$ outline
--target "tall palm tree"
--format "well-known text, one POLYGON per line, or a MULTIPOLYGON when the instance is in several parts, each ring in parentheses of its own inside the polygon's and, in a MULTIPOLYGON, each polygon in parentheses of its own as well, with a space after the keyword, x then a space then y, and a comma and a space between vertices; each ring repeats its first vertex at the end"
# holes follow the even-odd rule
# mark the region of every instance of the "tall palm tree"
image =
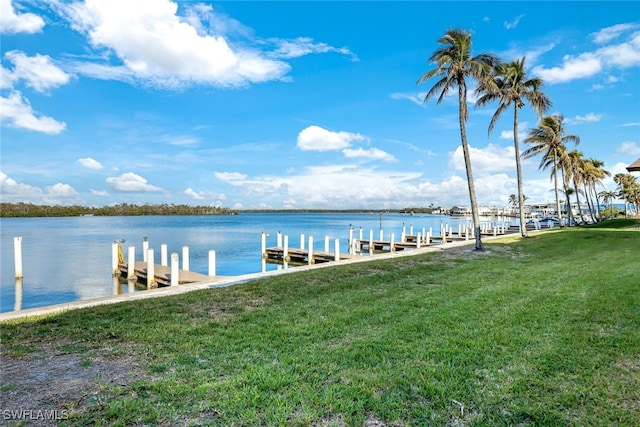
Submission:
MULTIPOLYGON (((592 196, 595 190, 595 186, 594 182, 596 178, 595 177, 597 172, 595 166, 591 163, 591 159, 583 159, 582 181, 583 187, 583 193, 584 193, 587 205, 592 222, 596 222, 597 218, 596 209, 595 203, 592 196)), ((597 199, 597 192, 596 194, 596 201, 597 199)))
POLYGON ((596 218, 599 220, 601 217, 601 211, 600 207, 599 194, 597 191, 597 186, 599 185, 603 187, 602 180, 612 174, 608 170, 604 169, 604 162, 593 158, 591 158, 586 161, 586 171, 585 180, 589 187, 590 191, 595 197, 595 204, 594 209, 596 218))
POLYGON ((611 216, 613 212, 612 204, 612 201, 616 199, 618 194, 614 191, 608 190, 604 190, 599 193, 600 198, 601 196, 602 198, 604 203, 608 205, 609 205, 609 210, 611 216))
POLYGON ((418 79, 417 84, 422 84, 436 76, 441 77, 427 93, 424 99, 425 103, 430 99, 437 95, 437 104, 441 103, 450 90, 457 87, 459 104, 459 124, 472 212, 475 234, 475 250, 484 250, 482 242, 478 208, 466 132, 465 124, 468 119, 467 94, 466 78, 470 78, 484 85, 491 85, 491 76, 500 60, 495 56, 490 54, 480 54, 472 57, 472 49, 471 34, 467 31, 456 29, 450 29, 437 41, 441 45, 429 58, 430 64, 435 64, 435 68, 425 73, 418 79))
POLYGON ((557 213, 561 228, 563 226, 558 189, 558 170, 562 171, 562 164, 560 160, 566 155, 566 142, 572 142, 579 144, 580 139, 577 135, 565 135, 565 129, 563 125, 564 117, 561 115, 544 116, 537 127, 529 130, 529 136, 523 142, 533 145, 522 153, 523 158, 530 158, 539 154, 543 155, 540 164, 540 169, 552 168, 551 174, 554 184, 557 213))
POLYGON ((541 90, 543 83, 542 79, 536 77, 528 79, 525 69, 525 56, 522 59, 498 65, 494 82, 491 86, 480 85, 477 92, 481 95, 475 106, 482 106, 491 101, 499 100, 498 107, 491 120, 488 131, 490 135, 497 121, 501 114, 513 104, 513 133, 516 165, 519 213, 521 235, 527 238, 527 231, 525 225, 525 217, 520 148, 518 136, 519 109, 525 106, 526 99, 539 117, 551 106, 551 101, 541 90))
POLYGON ((583 153, 574 149, 567 153, 567 157, 566 174, 573 184, 578 208, 578 215, 582 223, 583 217, 580 199, 580 191, 579 186, 583 183, 584 171, 585 167, 584 164, 583 153))
POLYGON ((632 203, 636 205, 636 209, 638 209, 638 204, 640 192, 640 184, 637 183, 636 177, 630 174, 619 173, 614 176, 614 181, 619 187, 618 197, 622 198, 625 203, 625 217, 627 217, 628 208, 628 204, 632 203))

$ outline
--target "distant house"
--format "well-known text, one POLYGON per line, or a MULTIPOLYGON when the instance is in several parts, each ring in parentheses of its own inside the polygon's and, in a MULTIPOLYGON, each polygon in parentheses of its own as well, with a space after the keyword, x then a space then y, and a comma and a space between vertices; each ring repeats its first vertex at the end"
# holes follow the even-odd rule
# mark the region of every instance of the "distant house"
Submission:
POLYGON ((467 216, 472 214, 471 210, 469 207, 463 206, 455 206, 451 208, 451 215, 456 216, 467 216))
POLYGON ((627 167, 626 166, 627 171, 632 172, 640 172, 640 158, 637 160, 627 167))

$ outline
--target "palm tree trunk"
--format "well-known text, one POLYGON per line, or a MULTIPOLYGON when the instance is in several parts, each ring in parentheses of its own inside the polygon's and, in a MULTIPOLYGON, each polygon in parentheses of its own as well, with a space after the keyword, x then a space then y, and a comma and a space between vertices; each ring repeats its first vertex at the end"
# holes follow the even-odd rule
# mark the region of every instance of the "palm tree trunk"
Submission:
MULTIPOLYGON (((577 204, 578 208, 578 214, 580 221, 581 223, 583 219, 581 207, 579 196, 579 191, 577 183, 574 180, 574 187, 576 195, 577 204)), ((576 225, 578 222, 579 221, 576 221, 576 225)))
POLYGON ((527 233, 524 208, 524 199, 522 177, 520 153, 518 134, 518 104, 517 101, 514 105, 514 145, 516 164, 518 194, 518 200, 520 223, 520 229, 522 237, 528 237, 527 233))
POLYGON ((574 221, 573 218, 573 214, 571 206, 570 196, 570 192, 568 186, 568 177, 565 173, 565 169, 561 167, 562 178, 563 186, 563 190, 566 198, 565 202, 565 206, 567 210, 567 220, 568 226, 571 226, 574 221))
POLYGON ((586 199, 592 223, 593 222, 595 222, 595 215, 593 205, 590 188, 590 184, 589 186, 586 181, 583 181, 583 185, 586 199))
POLYGON ((601 211, 599 196, 596 188, 594 183, 593 189, 595 196, 596 203, 597 209, 596 208, 597 214, 597 221, 601 221, 602 219, 602 209, 601 211))
POLYGON ((564 226, 562 220, 562 214, 560 206, 558 190, 557 169, 558 171, 557 156, 555 152, 554 153, 554 171, 553 169, 554 185, 556 202, 556 206, 559 224, 560 228, 564 226))
POLYGON ((481 233, 478 209, 471 165, 469 149, 467 141, 465 123, 467 115, 466 110, 466 86, 463 80, 458 82, 459 102, 459 119, 462 145, 464 157, 467 179, 474 226, 475 234, 475 250, 480 251, 484 250, 483 244, 481 238, 481 233))

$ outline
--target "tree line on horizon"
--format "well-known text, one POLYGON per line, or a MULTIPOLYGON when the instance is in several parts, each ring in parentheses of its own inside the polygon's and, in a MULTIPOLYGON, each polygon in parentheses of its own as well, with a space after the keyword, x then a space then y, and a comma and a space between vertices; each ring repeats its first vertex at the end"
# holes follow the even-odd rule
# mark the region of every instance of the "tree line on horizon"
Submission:
POLYGON ((84 216, 130 216, 153 215, 236 215, 242 213, 326 213, 341 212, 364 213, 396 213, 403 214, 422 213, 431 214, 435 211, 447 210, 440 207, 410 207, 399 209, 275 209, 251 209, 235 210, 219 207, 163 204, 157 205, 139 205, 126 203, 100 207, 91 207, 76 205, 69 206, 53 205, 38 205, 24 202, 14 203, 2 202, 0 206, 0 217, 61 217, 84 216))
POLYGON ((517 202, 521 235, 527 238, 521 165, 521 159, 541 156, 539 169, 550 169, 555 191, 556 211, 562 228, 564 224, 560 204, 560 192, 564 193, 567 210, 567 225, 578 224, 583 221, 580 198, 583 194, 591 221, 596 222, 602 220, 599 197, 607 204, 618 196, 628 203, 638 205, 640 201, 640 185, 635 176, 628 174, 616 174, 614 181, 618 186, 618 191, 596 191, 604 178, 611 175, 604 167, 604 162, 593 158, 585 158, 581 151, 568 149, 568 143, 579 144, 580 136, 566 133, 563 114, 544 115, 553 103, 542 90, 544 83, 541 78, 527 76, 525 66, 526 56, 506 63, 493 54, 483 53, 473 56, 471 33, 460 29, 450 29, 437 40, 439 46, 429 58, 429 63, 436 66, 419 77, 417 84, 423 84, 435 77, 439 78, 424 97, 424 103, 437 97, 436 105, 440 104, 451 90, 458 89, 460 135, 464 158, 475 234, 475 250, 484 250, 481 238, 478 205, 476 196, 465 124, 468 119, 467 92, 467 78, 477 83, 476 90, 479 97, 474 106, 481 107, 493 102, 499 103, 488 127, 488 135, 492 132, 499 117, 506 111, 513 111, 513 133, 515 153, 517 182, 517 202), (528 131, 528 137, 523 141, 530 146, 521 153, 518 133, 519 111, 528 103, 539 119, 538 125, 528 131), (572 219, 571 196, 575 196, 580 219, 572 219), (562 187, 558 184, 559 174, 562 187))
POLYGON ((59 217, 82 216, 129 216, 152 215, 229 215, 236 214, 237 211, 222 207, 202 206, 176 205, 171 204, 149 205, 147 204, 143 205, 129 204, 125 203, 100 207, 91 207, 75 205, 70 206, 48 205, 38 205, 20 202, 21 203, 0 203, 0 217, 59 217))

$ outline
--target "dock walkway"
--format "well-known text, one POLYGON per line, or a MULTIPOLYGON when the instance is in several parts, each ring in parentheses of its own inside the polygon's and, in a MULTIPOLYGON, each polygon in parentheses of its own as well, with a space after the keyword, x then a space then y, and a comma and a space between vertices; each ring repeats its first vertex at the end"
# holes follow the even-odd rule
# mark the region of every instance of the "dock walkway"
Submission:
MULTIPOLYGON (((336 261, 336 253, 316 250, 312 250, 312 259, 309 261, 309 252, 307 249, 293 248, 288 248, 285 256, 283 247, 270 247, 264 249, 263 257, 265 260, 273 262, 284 262, 296 264, 313 264, 336 261)), ((338 254, 339 260, 345 260, 353 258, 355 256, 348 254, 338 254)))
MULTIPOLYGON (((154 280, 149 283, 147 275, 147 262, 142 261, 135 263, 134 272, 135 270, 135 281, 146 284, 148 288, 164 287, 171 286, 171 267, 154 264, 154 280)), ((224 277, 218 276, 210 276, 196 272, 185 270, 178 270, 178 284, 184 284, 208 281, 212 281, 217 278, 223 281, 224 277)), ((119 268, 120 276, 127 279, 128 273, 128 263, 120 263, 119 268)))

